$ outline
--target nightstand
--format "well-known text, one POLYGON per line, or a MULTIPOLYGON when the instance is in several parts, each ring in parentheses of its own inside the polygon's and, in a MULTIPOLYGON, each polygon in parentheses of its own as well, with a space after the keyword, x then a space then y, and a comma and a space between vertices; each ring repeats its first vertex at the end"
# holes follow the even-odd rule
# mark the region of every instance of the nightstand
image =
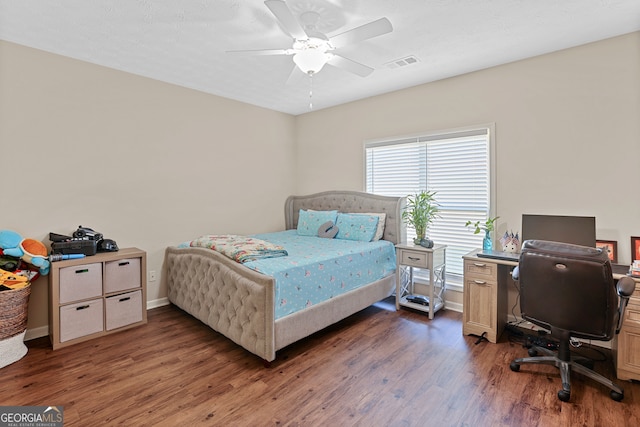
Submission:
POLYGON ((412 244, 397 244, 396 249, 396 310, 403 306, 429 313, 429 319, 433 319, 435 313, 445 306, 445 292, 446 288, 445 273, 445 263, 446 245, 436 245, 432 248, 425 248, 421 246, 412 244), (413 268, 428 270, 429 284, 415 283, 413 268), (422 304, 410 301, 413 295, 421 295, 428 298, 428 304, 422 304))

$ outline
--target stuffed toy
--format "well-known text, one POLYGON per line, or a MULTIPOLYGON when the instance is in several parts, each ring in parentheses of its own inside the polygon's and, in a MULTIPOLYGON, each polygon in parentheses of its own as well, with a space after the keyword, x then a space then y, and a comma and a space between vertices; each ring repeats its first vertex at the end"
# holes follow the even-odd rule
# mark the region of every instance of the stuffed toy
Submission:
POLYGON ((520 252, 520 241, 518 233, 509 232, 505 232, 504 236, 500 240, 504 252, 515 253, 520 252))
POLYGON ((19 258, 28 263, 38 268, 41 275, 48 275, 50 268, 50 263, 48 259, 47 247, 40 241, 33 239, 24 239, 16 232, 8 230, 0 230, 0 248, 5 255, 19 258))
POLYGON ((23 288, 29 285, 29 278, 25 276, 17 274, 7 271, 0 269, 0 286, 5 286, 9 288, 14 290, 23 288))

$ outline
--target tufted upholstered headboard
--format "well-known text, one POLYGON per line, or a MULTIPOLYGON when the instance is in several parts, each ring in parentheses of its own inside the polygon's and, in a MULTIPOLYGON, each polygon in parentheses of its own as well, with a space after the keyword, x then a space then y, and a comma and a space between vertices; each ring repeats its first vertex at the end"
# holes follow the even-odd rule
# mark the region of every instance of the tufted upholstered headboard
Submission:
POLYGON ((406 202, 405 197, 393 197, 376 195, 362 192, 350 191, 329 191, 303 196, 289 196, 285 203, 285 225, 287 230, 297 228, 299 209, 326 210, 337 210, 344 213, 386 213, 386 218, 383 239, 397 244, 406 241, 406 230, 403 226, 402 215, 406 202))

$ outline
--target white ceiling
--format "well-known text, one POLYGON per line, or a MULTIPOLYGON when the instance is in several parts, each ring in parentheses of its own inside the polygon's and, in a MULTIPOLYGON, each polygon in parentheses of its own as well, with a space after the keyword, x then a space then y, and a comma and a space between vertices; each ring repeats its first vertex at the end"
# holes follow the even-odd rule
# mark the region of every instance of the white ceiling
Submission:
MULTIPOLYGON (((0 39, 267 108, 296 115, 309 111, 309 78, 301 72, 291 73, 294 67, 291 56, 262 56, 240 57, 227 54, 227 50, 290 48, 292 42, 262 0, 0 0, 0 39)), ((373 74, 363 78, 328 65, 313 78, 313 110, 320 109, 412 86, 640 30, 640 0, 286 0, 295 16, 310 10, 320 13, 318 28, 329 37, 386 16, 394 27, 393 32, 340 49, 341 55, 375 68, 373 74), (417 57, 418 63, 392 68, 385 64, 409 56, 417 57)))

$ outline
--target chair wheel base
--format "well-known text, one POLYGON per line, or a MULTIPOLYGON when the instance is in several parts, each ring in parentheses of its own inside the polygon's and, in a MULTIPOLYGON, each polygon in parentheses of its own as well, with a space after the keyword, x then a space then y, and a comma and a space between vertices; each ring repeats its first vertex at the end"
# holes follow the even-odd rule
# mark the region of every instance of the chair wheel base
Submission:
POLYGON ((563 389, 564 390, 561 390, 557 393, 558 399, 564 402, 568 402, 570 399, 570 392, 563 389))
POLYGON ((594 368, 594 362, 591 360, 580 360, 576 362, 579 363, 583 366, 590 370, 593 370, 594 368))
POLYGON ((623 393, 619 393, 613 390, 610 391, 610 396, 612 400, 619 402, 623 400, 624 396, 624 394, 623 393))

